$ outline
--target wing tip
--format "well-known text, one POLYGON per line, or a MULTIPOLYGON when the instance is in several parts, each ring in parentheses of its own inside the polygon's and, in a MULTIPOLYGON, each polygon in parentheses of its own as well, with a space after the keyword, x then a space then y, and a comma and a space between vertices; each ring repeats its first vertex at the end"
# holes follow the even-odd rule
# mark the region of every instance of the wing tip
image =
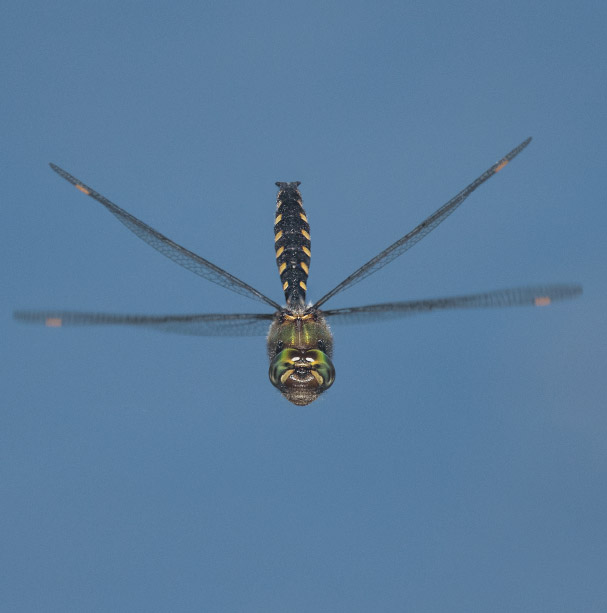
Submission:
POLYGON ((564 284, 545 288, 547 289, 543 292, 540 292, 533 300, 534 306, 541 307, 547 306, 557 301, 573 299, 583 294, 583 286, 580 284, 564 284))
POLYGON ((520 153, 531 143, 532 137, 530 136, 512 150, 504 157, 499 161, 495 164, 494 174, 501 170, 520 153))
POLYGON ((572 298, 583 294, 583 285, 576 283, 571 283, 573 284, 568 284, 564 286, 565 290, 568 292, 566 296, 572 298))
POLYGON ((84 184, 79 180, 71 175, 66 171, 57 165, 49 161, 50 168, 54 171, 61 177, 65 179, 80 191, 86 195, 91 195, 92 190, 84 184))
POLYGON ((20 322, 34 324, 42 324, 46 327, 57 328, 63 326, 63 319, 61 315, 51 312, 29 311, 17 310, 13 312, 13 319, 20 322))

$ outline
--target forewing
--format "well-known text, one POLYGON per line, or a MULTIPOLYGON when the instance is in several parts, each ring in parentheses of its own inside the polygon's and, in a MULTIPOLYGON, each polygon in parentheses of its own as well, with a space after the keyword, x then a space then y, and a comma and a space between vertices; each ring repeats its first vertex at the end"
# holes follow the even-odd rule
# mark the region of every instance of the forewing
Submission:
POLYGON ((114 314, 67 311, 17 311, 13 314, 15 319, 23 323, 40 324, 56 328, 65 326, 110 325, 142 327, 164 332, 198 336, 266 336, 273 316, 269 314, 202 314, 180 315, 161 315, 157 316, 114 314))
POLYGON ((237 293, 265 303, 278 310, 281 306, 246 283, 198 255, 179 245, 118 206, 61 168, 51 163, 50 167, 57 173, 85 194, 98 201, 122 223, 137 236, 161 253, 183 267, 210 281, 237 293))
POLYGON ((449 215, 455 211, 470 194, 486 181, 498 172, 515 157, 532 141, 528 138, 485 172, 469 185, 420 224, 414 229, 381 252, 353 273, 315 303, 314 307, 319 307, 338 293, 352 286, 383 267, 412 247, 445 220, 449 215))
POLYGON ((468 295, 412 301, 388 303, 323 311, 330 324, 341 324, 366 323, 389 320, 439 310, 477 308, 487 308, 521 306, 546 306, 554 302, 574 298, 582 293, 582 286, 574 284, 551 285, 514 288, 468 295))

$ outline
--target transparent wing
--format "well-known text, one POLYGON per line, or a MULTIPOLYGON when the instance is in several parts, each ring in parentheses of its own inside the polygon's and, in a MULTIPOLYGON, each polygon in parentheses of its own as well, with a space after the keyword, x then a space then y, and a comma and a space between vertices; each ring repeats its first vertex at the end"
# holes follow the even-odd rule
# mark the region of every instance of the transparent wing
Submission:
POLYGON ((313 307, 319 307, 338 293, 352 286, 383 267, 412 247, 434 229, 459 207, 462 202, 475 190, 504 167, 530 143, 532 139, 528 138, 485 172, 469 185, 420 224, 414 229, 381 252, 353 273, 315 303, 313 307))
POLYGON ((153 316, 78 312, 68 311, 15 311, 13 315, 15 319, 21 322, 33 324, 41 324, 51 327, 94 325, 112 325, 135 326, 171 333, 200 336, 266 336, 274 315, 270 314, 203 314, 181 315, 165 315, 153 316))
POLYGON ((582 293, 582 286, 574 284, 551 285, 514 288, 476 294, 413 301, 388 303, 323 311, 330 324, 340 324, 367 323, 379 321, 384 321, 436 310, 522 306, 545 306, 557 301, 574 298, 582 293))
POLYGON ((99 202, 107 209, 122 223, 137 236, 161 253, 183 267, 210 281, 237 293, 265 303, 278 310, 281 306, 246 283, 205 259, 179 245, 124 210, 91 188, 56 165, 51 163, 50 166, 54 171, 81 191, 99 202))

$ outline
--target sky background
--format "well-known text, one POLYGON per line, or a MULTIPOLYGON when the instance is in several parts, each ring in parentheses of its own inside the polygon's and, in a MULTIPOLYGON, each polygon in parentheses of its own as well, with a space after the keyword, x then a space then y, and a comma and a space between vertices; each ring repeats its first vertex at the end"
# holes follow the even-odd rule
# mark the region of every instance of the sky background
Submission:
POLYGON ((607 377, 605 204, 607 13, 605 2, 262 2, 17 2, 4 5, 0 25, 1 284, 0 537, 0 595, 6 611, 603 611, 607 609, 607 377), (313 235, 308 297, 313 301, 432 212, 529 135, 535 140, 510 166, 476 192, 452 217, 404 256, 328 304, 333 307, 441 296, 547 282, 580 282, 584 297, 549 308, 443 312, 390 323, 334 328, 337 383, 322 399, 305 408, 292 406, 270 385, 264 338, 195 338, 116 328, 50 330, 14 323, 13 308, 51 308, 133 313, 262 312, 265 308, 184 271, 133 236, 98 204, 82 196, 47 167, 53 161, 165 234, 281 302, 283 298, 273 250, 274 182, 299 180, 313 235))

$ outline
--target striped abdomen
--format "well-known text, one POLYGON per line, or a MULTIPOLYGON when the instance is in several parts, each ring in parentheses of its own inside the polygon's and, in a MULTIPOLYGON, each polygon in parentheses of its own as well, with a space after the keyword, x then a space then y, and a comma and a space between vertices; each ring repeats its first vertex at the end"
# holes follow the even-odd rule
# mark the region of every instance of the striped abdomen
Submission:
POLYGON ((300 182, 287 183, 283 182, 276 182, 279 188, 275 223, 274 227, 275 239, 276 258, 282 284, 288 307, 303 306, 305 303, 306 285, 311 256, 310 229, 303 207, 301 195, 298 189, 300 182))

